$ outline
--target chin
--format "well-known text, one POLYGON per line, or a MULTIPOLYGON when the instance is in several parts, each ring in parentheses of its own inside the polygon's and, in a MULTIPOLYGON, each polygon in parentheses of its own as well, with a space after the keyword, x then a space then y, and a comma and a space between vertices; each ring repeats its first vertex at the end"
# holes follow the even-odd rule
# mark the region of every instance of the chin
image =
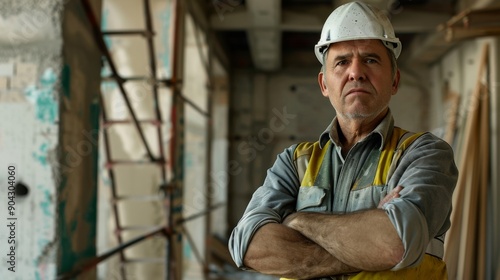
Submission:
POLYGON ((373 113, 370 113, 361 111, 357 111, 355 112, 348 112, 344 114, 345 117, 351 119, 363 119, 368 118, 373 116, 373 113))

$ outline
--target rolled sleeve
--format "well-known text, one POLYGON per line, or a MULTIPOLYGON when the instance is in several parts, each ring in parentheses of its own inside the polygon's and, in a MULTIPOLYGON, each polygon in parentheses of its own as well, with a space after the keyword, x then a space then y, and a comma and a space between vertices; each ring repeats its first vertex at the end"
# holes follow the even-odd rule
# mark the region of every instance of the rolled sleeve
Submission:
POLYGON ((258 188, 253 195, 241 219, 233 230, 229 239, 228 247, 235 264, 242 269, 247 269, 244 264, 243 260, 252 238, 259 228, 268 223, 281 223, 284 218, 289 214, 295 211, 296 199, 300 185, 297 172, 294 166, 293 155, 296 145, 293 145, 280 154, 272 167, 268 170, 266 178, 263 185, 258 188))
POLYGON ((402 260, 391 270, 396 270, 417 265, 423 258, 427 245, 429 242, 429 235, 425 234, 428 230, 427 224, 422 214, 416 206, 409 202, 405 202, 404 200, 399 200, 398 202, 384 205, 384 209, 395 227, 403 243, 405 250, 402 260))
POLYGON ((422 260, 430 241, 434 238, 441 236, 449 229, 452 203, 452 196, 458 177, 458 171, 455 164, 452 148, 447 143, 433 135, 428 133, 417 139, 407 150, 388 185, 393 188, 400 185, 405 188, 400 192, 400 197, 387 203, 383 207, 402 241, 405 250, 402 260, 391 270, 397 270, 418 265, 422 260))
POLYGON ((278 213, 266 207, 259 207, 248 212, 240 221, 237 227, 234 228, 229 240, 229 246, 231 255, 238 268, 246 269, 243 262, 243 259, 251 240, 257 229, 268 223, 281 223, 281 218, 278 213))

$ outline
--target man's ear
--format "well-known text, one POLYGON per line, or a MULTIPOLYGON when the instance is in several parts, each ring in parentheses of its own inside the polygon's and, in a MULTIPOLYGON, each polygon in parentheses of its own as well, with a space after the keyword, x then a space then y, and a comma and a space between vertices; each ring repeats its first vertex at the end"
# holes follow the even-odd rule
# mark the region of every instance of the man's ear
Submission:
POLYGON ((401 70, 397 69, 394 79, 392 87, 392 95, 395 95, 397 92, 399 87, 400 77, 400 71, 401 70))
POLYGON ((319 85, 323 96, 327 97, 328 95, 326 83, 325 76, 323 72, 321 70, 318 75, 318 83, 319 85))

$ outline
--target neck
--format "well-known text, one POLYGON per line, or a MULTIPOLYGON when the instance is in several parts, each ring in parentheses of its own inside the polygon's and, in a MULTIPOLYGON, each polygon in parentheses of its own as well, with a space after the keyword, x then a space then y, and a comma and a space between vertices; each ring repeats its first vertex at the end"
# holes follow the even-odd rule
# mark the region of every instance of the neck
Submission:
POLYGON ((349 151, 355 144, 363 139, 374 130, 377 126, 383 119, 386 115, 387 111, 386 111, 373 118, 350 118, 343 116, 337 116, 339 128, 340 133, 339 134, 339 139, 342 145, 342 153, 345 157, 349 151))

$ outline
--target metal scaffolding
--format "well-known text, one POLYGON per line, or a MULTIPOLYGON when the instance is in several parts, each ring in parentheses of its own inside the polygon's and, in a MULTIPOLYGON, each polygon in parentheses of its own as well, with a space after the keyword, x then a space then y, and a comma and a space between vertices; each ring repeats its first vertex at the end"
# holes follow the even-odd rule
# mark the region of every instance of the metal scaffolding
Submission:
MULTIPOLYGON (((210 170, 211 156, 212 121, 211 100, 211 61, 210 48, 206 59, 200 49, 200 54, 208 75, 208 111, 204 111, 182 94, 184 15, 186 11, 182 5, 183 1, 173 0, 173 6, 174 16, 172 22, 174 32, 173 37, 172 72, 171 79, 158 79, 154 42, 155 32, 152 19, 150 0, 143 0, 145 26, 145 30, 102 30, 89 0, 81 0, 83 8, 91 26, 95 40, 111 71, 111 75, 107 77, 102 77, 103 81, 112 81, 116 83, 132 120, 111 120, 107 114, 104 97, 100 95, 103 137, 106 166, 110 180, 112 200, 111 200, 115 231, 118 246, 88 261, 84 264, 63 275, 59 275, 58 279, 70 279, 94 268, 103 261, 118 253, 121 264, 120 271, 122 279, 126 279, 125 265, 132 262, 153 261, 152 259, 137 259, 133 260, 126 257, 124 250, 129 247, 157 235, 161 234, 167 239, 165 251, 165 279, 179 279, 182 260, 177 260, 174 250, 175 237, 179 234, 185 236, 192 248, 197 260, 202 264, 205 279, 208 279, 208 267, 207 262, 210 255, 201 256, 184 224, 185 222, 208 214, 220 205, 213 206, 211 200, 207 200, 205 211, 186 218, 176 217, 174 213, 175 199, 182 197, 183 177, 183 163, 184 129, 183 116, 185 103, 207 119, 207 170, 210 170), (114 60, 105 42, 105 36, 140 36, 146 39, 149 65, 149 75, 142 77, 123 77, 118 71, 114 60), (151 195, 119 195, 114 167, 125 164, 130 165, 142 165, 147 164, 156 165, 160 168, 162 182, 158 189, 163 192, 163 197, 151 195), (118 208, 118 203, 125 201, 154 201, 163 200, 166 215, 165 226, 140 227, 149 231, 131 240, 124 240, 123 232, 138 229, 137 227, 124 227, 118 208), (117 160, 113 158, 108 129, 117 124, 133 124, 147 153, 147 160, 117 160), (139 120, 135 111, 131 104, 125 85, 128 81, 146 81, 151 85, 154 102, 154 119, 139 120), (158 92, 160 87, 169 87, 172 94, 172 104, 170 121, 172 129, 172 138, 170 142, 169 153, 170 165, 173 169, 167 182, 167 164, 162 136, 162 127, 165 123, 161 115, 158 92), (158 137, 159 155, 154 155, 143 131, 143 125, 153 125, 156 129, 156 133, 158 137)), ((210 232, 210 220, 208 215, 206 225, 207 234, 210 232)), ((202 48, 198 34, 196 34, 198 48, 202 48)), ((210 183, 205 191, 209 191, 210 183)), ((185 2, 190 6, 190 1, 185 2)))

